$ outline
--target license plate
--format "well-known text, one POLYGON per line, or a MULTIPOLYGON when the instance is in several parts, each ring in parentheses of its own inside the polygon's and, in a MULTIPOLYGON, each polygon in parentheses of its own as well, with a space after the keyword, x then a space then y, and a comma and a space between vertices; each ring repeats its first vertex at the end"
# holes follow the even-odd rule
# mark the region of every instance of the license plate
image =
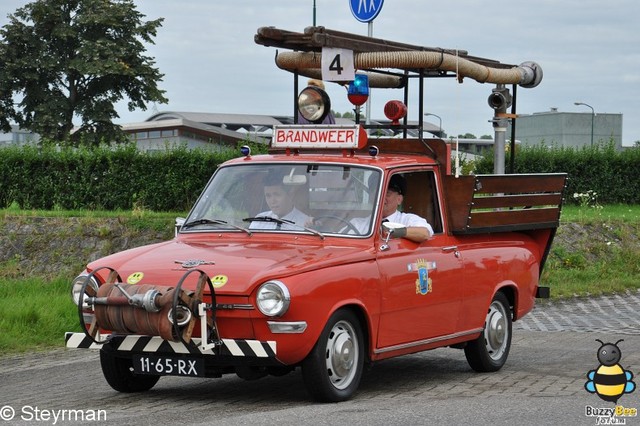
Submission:
POLYGON ((169 375, 191 377, 204 377, 204 360, 196 358, 175 357, 169 356, 147 355, 133 355, 133 364, 134 372, 138 374, 169 375))

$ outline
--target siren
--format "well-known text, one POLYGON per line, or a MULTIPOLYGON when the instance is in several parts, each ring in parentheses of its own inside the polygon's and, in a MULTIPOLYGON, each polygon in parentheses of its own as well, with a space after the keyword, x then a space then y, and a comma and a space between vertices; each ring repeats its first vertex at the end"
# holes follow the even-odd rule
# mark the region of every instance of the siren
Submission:
POLYGON ((360 106, 367 102, 369 95, 369 80, 367 75, 361 74, 356 74, 354 80, 349 83, 348 90, 348 98, 351 103, 356 106, 360 106))
POLYGON ((391 125, 400 125, 399 120, 405 117, 407 112, 407 106, 402 102, 397 100, 393 100, 386 103, 384 107, 384 113, 387 118, 392 121, 391 125))

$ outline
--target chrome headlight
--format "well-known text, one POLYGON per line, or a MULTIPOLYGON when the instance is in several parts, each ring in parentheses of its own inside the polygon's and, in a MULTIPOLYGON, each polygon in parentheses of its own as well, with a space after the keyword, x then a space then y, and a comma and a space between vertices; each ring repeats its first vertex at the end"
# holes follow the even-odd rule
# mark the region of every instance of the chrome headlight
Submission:
POLYGON ((273 280, 262 284, 257 293, 256 298, 256 303, 258 308, 264 315, 272 317, 284 315, 288 310, 290 303, 290 295, 288 289, 282 282, 273 280))
MULTIPOLYGON (((75 304, 78 305, 80 298, 80 293, 85 282, 87 280, 88 274, 83 273, 75 278, 72 283, 71 292, 72 298, 75 304)), ((90 288, 94 290, 94 294, 97 293, 99 286, 97 281, 94 276, 92 276, 86 288, 90 288)), ((83 295, 83 308, 89 308, 85 301, 87 294, 83 295)))

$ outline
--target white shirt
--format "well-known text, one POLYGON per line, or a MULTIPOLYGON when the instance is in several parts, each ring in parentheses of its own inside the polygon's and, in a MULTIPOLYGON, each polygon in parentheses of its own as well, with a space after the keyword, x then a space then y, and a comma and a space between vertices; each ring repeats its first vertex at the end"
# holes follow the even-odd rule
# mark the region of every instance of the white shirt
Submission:
MULTIPOLYGON (((392 223, 399 223, 407 227, 424 227, 428 229, 430 237, 434 234, 432 227, 425 219, 415 214, 410 213, 406 213, 396 210, 394 213, 383 219, 392 223)), ((366 217, 362 218, 354 218, 349 222, 357 229, 359 233, 364 235, 368 230, 371 217, 366 217)), ((348 226, 344 231, 349 234, 353 234, 353 230, 350 230, 348 226)))
POLYGON ((431 226, 427 221, 427 220, 415 214, 410 213, 406 213, 396 210, 394 213, 383 219, 385 219, 392 223, 399 223, 407 227, 423 227, 427 228, 429 232, 429 236, 432 236, 434 234, 433 230, 431 226))
MULTIPOLYGON (((291 221, 300 226, 304 226, 309 217, 296 208, 295 207, 290 212, 282 217, 279 217, 271 211, 267 211, 257 214, 256 217, 268 217, 291 221)), ((249 227, 251 229, 271 229, 294 230, 299 230, 299 227, 288 224, 282 224, 278 229, 278 224, 274 222, 268 222, 252 221, 249 227)))

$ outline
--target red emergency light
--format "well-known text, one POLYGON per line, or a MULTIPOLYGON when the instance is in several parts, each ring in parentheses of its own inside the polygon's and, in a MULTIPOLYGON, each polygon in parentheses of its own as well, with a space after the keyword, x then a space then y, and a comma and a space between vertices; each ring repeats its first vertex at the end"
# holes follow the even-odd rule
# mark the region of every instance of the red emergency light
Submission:
POLYGON ((386 103, 384 107, 384 113, 387 118, 392 121, 391 125, 399 125, 399 120, 405 117, 407 112, 407 107, 401 101, 393 100, 386 103))

